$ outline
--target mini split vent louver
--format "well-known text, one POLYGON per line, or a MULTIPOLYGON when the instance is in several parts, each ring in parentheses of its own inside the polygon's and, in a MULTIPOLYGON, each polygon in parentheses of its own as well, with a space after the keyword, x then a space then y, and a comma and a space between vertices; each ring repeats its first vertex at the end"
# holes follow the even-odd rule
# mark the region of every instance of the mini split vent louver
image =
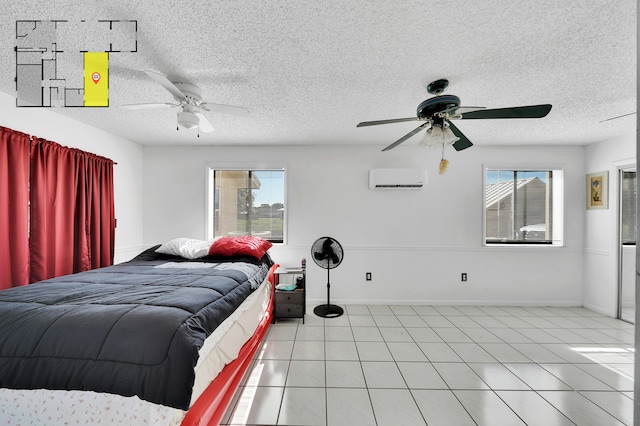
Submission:
POLYGON ((369 169, 369 189, 418 189, 423 187, 427 182, 427 172, 423 169, 369 169))

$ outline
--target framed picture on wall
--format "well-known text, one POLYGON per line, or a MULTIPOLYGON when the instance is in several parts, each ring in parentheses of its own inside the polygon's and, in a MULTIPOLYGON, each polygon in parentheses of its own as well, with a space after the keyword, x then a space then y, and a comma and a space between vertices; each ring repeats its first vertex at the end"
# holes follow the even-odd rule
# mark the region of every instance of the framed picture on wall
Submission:
POLYGON ((608 172, 606 171, 588 174, 586 177, 587 191, 587 209, 608 209, 608 172))

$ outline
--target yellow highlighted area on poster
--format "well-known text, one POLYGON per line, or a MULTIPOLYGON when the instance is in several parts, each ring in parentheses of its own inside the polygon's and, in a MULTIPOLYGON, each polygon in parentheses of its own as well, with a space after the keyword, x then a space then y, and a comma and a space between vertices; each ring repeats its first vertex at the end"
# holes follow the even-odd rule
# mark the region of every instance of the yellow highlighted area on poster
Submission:
POLYGON ((84 107, 108 107, 108 52, 84 52, 84 107))

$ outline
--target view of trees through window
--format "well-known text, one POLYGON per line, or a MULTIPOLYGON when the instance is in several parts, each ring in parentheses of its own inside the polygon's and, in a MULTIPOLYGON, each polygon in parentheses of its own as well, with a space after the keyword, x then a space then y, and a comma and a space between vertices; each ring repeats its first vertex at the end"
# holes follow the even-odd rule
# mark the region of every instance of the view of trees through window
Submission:
POLYGON ((214 236, 231 235, 245 235, 258 236, 273 242, 283 242, 284 236, 285 205, 284 200, 284 170, 215 170, 213 176, 213 222, 214 236))

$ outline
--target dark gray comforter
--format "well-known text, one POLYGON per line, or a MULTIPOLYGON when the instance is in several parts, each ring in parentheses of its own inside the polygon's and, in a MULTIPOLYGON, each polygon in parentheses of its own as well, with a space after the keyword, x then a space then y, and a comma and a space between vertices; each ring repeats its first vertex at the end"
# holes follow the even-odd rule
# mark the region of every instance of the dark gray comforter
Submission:
POLYGON ((0 292, 0 387, 19 389, 57 389, 105 392, 129 396, 136 395, 144 400, 186 410, 189 406, 199 349, 208 335, 242 303, 245 299, 266 277, 271 262, 267 255, 262 262, 237 263, 239 270, 206 258, 211 264, 180 263, 185 259, 156 255, 148 250, 145 255, 123 264, 62 277, 0 292))

